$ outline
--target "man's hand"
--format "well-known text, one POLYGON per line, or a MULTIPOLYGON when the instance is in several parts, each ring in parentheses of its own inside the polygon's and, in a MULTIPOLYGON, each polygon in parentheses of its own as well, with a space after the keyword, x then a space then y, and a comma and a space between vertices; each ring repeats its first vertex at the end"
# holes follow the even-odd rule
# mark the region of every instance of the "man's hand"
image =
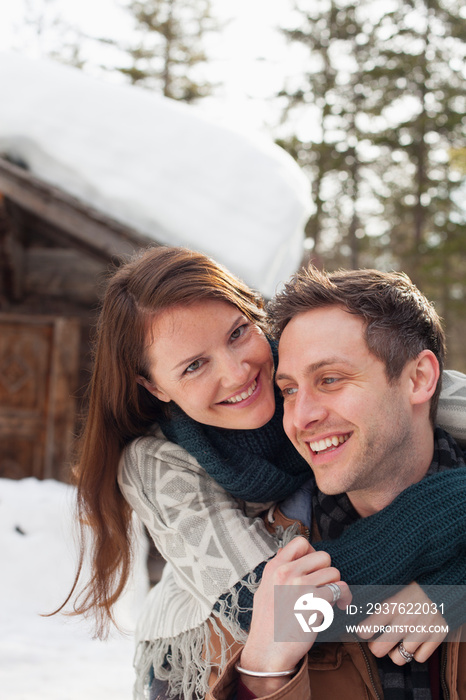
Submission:
MULTIPOLYGON (((438 628, 446 628, 447 624, 440 612, 417 583, 413 582, 386 601, 391 612, 375 614, 364 620, 360 625, 377 626, 390 626, 392 631, 382 634, 375 640, 369 642, 369 647, 375 656, 380 657, 388 654, 394 663, 401 666, 408 662, 399 651, 399 645, 401 641, 405 650, 409 654, 414 654, 414 658, 419 662, 425 662, 446 637, 448 632, 421 631, 438 628), (418 610, 424 611, 414 614, 408 614, 402 610, 418 610), (393 629, 399 627, 410 631, 404 631, 394 632, 393 629)), ((363 638, 370 638, 370 632, 359 635, 363 638)))

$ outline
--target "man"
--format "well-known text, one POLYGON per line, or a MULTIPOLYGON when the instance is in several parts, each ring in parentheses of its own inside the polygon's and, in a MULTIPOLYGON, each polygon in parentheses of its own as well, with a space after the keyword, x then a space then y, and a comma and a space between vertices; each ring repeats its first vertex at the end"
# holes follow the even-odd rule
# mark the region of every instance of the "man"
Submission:
MULTIPOLYGON (((444 333, 434 308, 405 275, 366 271, 354 271, 325 274, 311 268, 297 275, 275 299, 270 310, 280 342, 276 380, 284 397, 284 425, 287 435, 313 470, 316 486, 313 502, 313 526, 323 539, 338 538, 357 519, 379 513, 408 487, 439 471, 465 466, 462 452, 448 434, 434 428, 445 350, 444 333)), ((241 656, 237 655, 213 689, 214 699, 230 698, 238 679, 232 664, 240 660, 241 679, 248 689, 244 696, 285 700, 350 698, 371 698, 427 700, 441 697, 441 682, 447 698, 466 699, 466 653, 462 644, 451 642, 443 669, 425 661, 444 636, 424 644, 414 636, 406 636, 385 657, 378 660, 364 644, 321 644, 300 663, 307 650, 302 644, 278 643, 272 637, 273 584, 302 583, 304 577, 327 565, 322 552, 315 553, 305 540, 298 538, 285 547, 267 566, 256 597, 250 634, 241 656)), ((413 583, 417 597, 423 591, 413 583)))

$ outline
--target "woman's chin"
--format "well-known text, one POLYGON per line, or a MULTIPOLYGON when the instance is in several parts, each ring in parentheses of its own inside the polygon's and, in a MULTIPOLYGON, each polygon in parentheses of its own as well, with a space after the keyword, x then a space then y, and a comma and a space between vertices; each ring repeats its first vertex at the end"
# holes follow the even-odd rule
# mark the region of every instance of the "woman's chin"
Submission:
POLYGON ((249 425, 250 429, 255 429, 260 428, 267 424, 272 418, 275 412, 275 402, 273 405, 264 416, 260 419, 258 421, 256 425, 249 425))
POLYGON ((243 430, 248 429, 252 430, 260 428, 267 424, 272 418, 275 412, 275 401, 264 401, 259 405, 255 406, 253 410, 245 412, 244 416, 238 416, 236 420, 232 422, 230 427, 243 430))

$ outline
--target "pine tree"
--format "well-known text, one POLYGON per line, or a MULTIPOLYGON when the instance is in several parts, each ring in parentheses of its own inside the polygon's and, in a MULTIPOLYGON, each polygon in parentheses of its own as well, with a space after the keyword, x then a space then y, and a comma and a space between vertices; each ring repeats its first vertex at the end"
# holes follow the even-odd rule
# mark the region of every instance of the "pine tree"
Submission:
POLYGON ((361 207, 361 200, 370 194, 373 184, 367 167, 368 153, 365 144, 367 140, 360 126, 361 116, 366 112, 368 98, 364 85, 365 67, 373 53, 372 25, 367 16, 364 4, 342 0, 320 0, 309 7, 308 3, 296 6, 296 28, 282 30, 290 41, 298 42, 307 48, 308 55, 306 70, 297 82, 295 78, 279 95, 286 104, 283 122, 287 124, 292 112, 312 113, 317 125, 309 141, 298 137, 295 132, 279 141, 309 173, 315 210, 308 223, 307 234, 313 242, 313 259, 318 264, 328 263, 330 258, 334 266, 342 265, 356 267, 361 263, 368 216, 361 207))
POLYGON ((394 0, 389 4, 361 0, 357 5, 350 0, 322 0, 312 5, 313 13, 298 7, 296 30, 286 30, 289 38, 309 48, 306 68, 279 97, 286 100, 286 126, 291 115, 299 110, 314 117, 314 133, 306 140, 296 128, 280 141, 309 172, 316 210, 308 228, 314 243, 314 260, 327 267, 373 266, 382 269, 404 269, 435 304, 444 319, 453 366, 466 370, 464 319, 466 315, 466 208, 465 203, 466 181, 466 73, 466 20, 461 0, 394 0))
POLYGON ((280 141, 310 173, 315 208, 307 232, 314 242, 314 258, 328 266, 352 266, 372 264, 390 267, 407 267, 416 281, 438 277, 447 282, 457 278, 452 261, 440 262, 443 255, 450 259, 454 249, 464 246, 464 210, 455 198, 460 179, 447 156, 452 147, 458 152, 465 144, 465 88, 464 63, 466 26, 458 0, 395 0, 388 6, 366 0, 356 3, 345 0, 321 0, 311 6, 297 6, 296 28, 284 30, 290 39, 308 47, 308 61, 303 72, 279 96, 286 101, 286 125, 292 112, 313 113, 316 125, 309 141, 300 137, 295 130, 280 141))
POLYGON ((122 73, 129 77, 131 83, 158 90, 167 97, 188 102, 192 102, 211 93, 212 85, 199 73, 199 68, 207 59, 203 46, 203 40, 207 32, 214 30, 217 26, 211 15, 211 0, 131 0, 127 8, 135 21, 136 39, 134 44, 123 49, 130 56, 130 65, 118 67, 122 73))
POLYGON ((32 52, 39 56, 49 56, 57 61, 77 67, 82 69, 85 62, 82 55, 82 33, 63 19, 58 3, 54 0, 24 0, 24 25, 16 34, 15 48, 32 52))
POLYGON ((381 197, 385 215, 390 223, 390 245, 416 282, 427 287, 431 297, 439 299, 444 314, 448 314, 448 291, 457 279, 455 255, 466 248, 466 212, 455 197, 462 179, 450 156, 452 148, 462 149, 466 141, 465 113, 466 109, 466 79, 464 73, 466 22, 461 16, 461 4, 455 0, 416 0, 405 2, 398 1, 393 11, 385 15, 379 27, 380 43, 379 65, 370 78, 373 88, 376 81, 384 80, 384 99, 373 113, 382 118, 386 125, 374 138, 385 156, 379 160, 384 169, 383 180, 388 193, 381 197))

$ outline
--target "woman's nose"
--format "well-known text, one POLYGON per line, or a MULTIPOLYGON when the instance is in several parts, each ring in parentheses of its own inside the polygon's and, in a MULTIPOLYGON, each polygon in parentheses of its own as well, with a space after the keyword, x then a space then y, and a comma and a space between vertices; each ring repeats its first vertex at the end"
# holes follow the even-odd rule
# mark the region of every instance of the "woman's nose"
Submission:
POLYGON ((243 358, 233 353, 225 353, 220 362, 222 384, 226 387, 240 388, 250 377, 250 367, 248 362, 243 358))

